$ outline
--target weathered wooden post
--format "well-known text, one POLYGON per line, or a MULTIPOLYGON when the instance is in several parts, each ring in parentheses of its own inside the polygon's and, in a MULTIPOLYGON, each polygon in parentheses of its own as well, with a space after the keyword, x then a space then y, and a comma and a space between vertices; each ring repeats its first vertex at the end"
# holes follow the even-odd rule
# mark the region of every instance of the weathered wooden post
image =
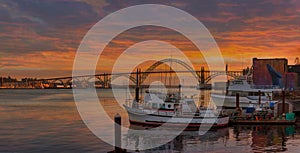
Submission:
POLYGON ((135 91, 136 89, 135 96, 136 103, 139 103, 139 69, 137 69, 136 76, 136 87, 135 91))
POLYGON ((203 66, 202 65, 200 72, 200 84, 204 84, 205 82, 205 75, 204 77, 205 73, 205 70, 203 66))
POLYGON ((236 112, 238 113, 237 116, 243 115, 242 114, 242 110, 241 112, 240 106, 239 93, 236 93, 236 112))
POLYGON ((236 109, 239 109, 240 107, 239 94, 240 93, 236 93, 236 109))
POLYGON ((282 90, 282 114, 285 113, 285 90, 282 90))
POLYGON ((258 104, 260 107, 261 103, 261 90, 258 90, 258 95, 259 95, 258 100, 258 104))
POLYGON ((114 118, 115 124, 115 153, 120 153, 122 152, 121 145, 121 116, 117 113, 114 118))

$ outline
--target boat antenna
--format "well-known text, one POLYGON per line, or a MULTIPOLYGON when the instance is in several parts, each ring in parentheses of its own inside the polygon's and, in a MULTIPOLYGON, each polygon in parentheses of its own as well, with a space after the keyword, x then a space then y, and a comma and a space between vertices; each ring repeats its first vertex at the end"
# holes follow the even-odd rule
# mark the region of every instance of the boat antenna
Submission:
POLYGON ((123 80, 123 87, 125 87, 126 88, 125 92, 125 105, 128 106, 128 100, 127 96, 128 92, 127 94, 127 87, 125 85, 125 83, 126 85, 125 80, 123 80))

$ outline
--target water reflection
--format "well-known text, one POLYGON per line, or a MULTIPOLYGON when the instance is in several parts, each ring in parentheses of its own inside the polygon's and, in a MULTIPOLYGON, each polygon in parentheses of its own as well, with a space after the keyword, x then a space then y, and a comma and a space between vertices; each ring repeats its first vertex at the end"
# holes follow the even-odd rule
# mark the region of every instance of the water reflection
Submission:
MULTIPOLYGON (((0 152, 105 152, 113 150, 113 146, 107 144, 93 135, 82 121, 76 108, 71 90, 0 90, 0 152)), ((218 152, 219 153, 240 151, 247 152, 299 152, 300 137, 299 128, 292 126, 236 126, 213 130, 203 135, 199 135, 197 131, 185 131, 168 143, 150 150, 140 152, 218 152)), ((128 119, 126 112, 122 113, 121 107, 111 99, 112 95, 110 90, 98 90, 97 92, 103 97, 102 105, 104 105, 108 114, 115 115, 118 111, 122 116, 123 125, 129 126, 128 119)), ((147 142, 147 136, 137 135, 128 133, 123 141, 137 146, 147 142)), ((157 142, 167 138, 169 129, 155 136, 157 142)), ((107 129, 102 132, 113 133, 113 129, 107 129)), ((104 122, 101 126, 105 126, 104 122)))
MULTIPOLYGON (((288 150, 287 143, 289 139, 293 139, 296 130, 294 126, 236 126, 218 129, 209 130, 208 132, 203 135, 199 134, 199 131, 184 131, 174 139, 168 143, 142 152, 232 152, 238 150, 244 150, 244 152, 284 152, 286 151, 291 152, 295 152, 292 150, 288 150)), ((156 135, 149 135, 142 133, 131 132, 129 131, 125 138, 126 145, 130 145, 130 143, 134 143, 135 147, 140 149, 140 145, 148 145, 152 143, 150 140, 161 141, 167 138, 170 131, 170 129, 165 129, 165 132, 161 131, 156 135)), ((136 126, 131 125, 130 128, 133 129, 146 129, 146 127, 136 126)))
POLYGON ((287 151, 287 146, 286 144, 289 138, 294 136, 295 128, 294 126, 270 126, 264 125, 266 126, 235 126, 233 127, 233 131, 234 137, 236 141, 246 141, 251 140, 251 144, 250 145, 253 151, 258 152, 282 152, 287 151))
MULTIPOLYGON (((171 141, 166 144, 144 151, 147 152, 190 152, 209 151, 222 147, 226 146, 226 142, 229 138, 229 128, 223 128, 221 129, 215 129, 207 131, 203 131, 206 134, 198 134, 202 132, 200 131, 184 131, 179 135, 171 141)), ((152 135, 147 135, 146 133, 142 133, 134 132, 129 130, 125 141, 127 146, 131 143, 136 144, 136 148, 141 148, 140 144, 141 145, 151 145, 151 143, 154 143, 153 140, 157 141, 156 143, 168 138, 173 130, 168 128, 169 129, 159 129, 156 135, 152 133, 152 135)), ((129 129, 139 130, 137 129, 144 130, 148 128, 135 125, 131 125, 129 129)), ((154 128, 150 130, 155 130, 154 128)))

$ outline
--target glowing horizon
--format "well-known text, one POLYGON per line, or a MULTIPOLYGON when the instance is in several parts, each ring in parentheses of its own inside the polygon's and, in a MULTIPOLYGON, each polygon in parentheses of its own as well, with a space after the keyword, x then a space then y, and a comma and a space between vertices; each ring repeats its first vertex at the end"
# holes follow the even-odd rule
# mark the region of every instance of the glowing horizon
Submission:
MULTIPOLYGON (((43 1, 38 4, 34 1, 29 0, 27 1, 9 1, 0 3, 0 32, 0 76, 9 76, 18 78, 27 77, 47 78, 52 77, 71 76, 72 67, 77 48, 85 34, 94 24, 107 15, 122 8, 144 3, 140 2, 124 1, 117 3, 113 1, 74 0, 54 1, 47 0, 43 1)), ((160 4, 164 4, 179 8, 189 13, 194 16, 205 25, 214 37, 218 44, 225 61, 229 66, 229 70, 241 70, 242 68, 251 67, 252 62, 252 58, 284 58, 288 59, 289 65, 293 65, 296 57, 299 57, 300 49, 300 2, 295 0, 276 0, 272 1, 268 0, 258 1, 237 2, 233 0, 229 0, 224 2, 179 1, 165 2, 157 2, 160 4)), ((125 50, 129 47, 139 42, 149 40, 160 40, 172 44, 184 52, 191 60, 197 70, 206 65, 202 55, 197 53, 198 49, 188 40, 178 33, 166 28, 150 26, 132 28, 116 37, 106 48, 104 52, 101 56, 105 57, 106 61, 99 61, 97 68, 97 72, 109 72, 113 65, 115 59, 125 50)), ((141 54, 136 56, 150 56, 151 54, 141 54)), ((214 55, 210 55, 209 58, 213 59, 214 55)))

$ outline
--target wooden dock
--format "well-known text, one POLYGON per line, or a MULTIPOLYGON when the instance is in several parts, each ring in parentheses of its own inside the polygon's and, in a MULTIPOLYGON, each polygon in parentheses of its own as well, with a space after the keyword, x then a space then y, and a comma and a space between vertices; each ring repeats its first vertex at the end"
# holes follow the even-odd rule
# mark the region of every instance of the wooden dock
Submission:
POLYGON ((296 120, 249 120, 235 119, 231 119, 229 122, 230 125, 291 125, 296 124, 296 120))

